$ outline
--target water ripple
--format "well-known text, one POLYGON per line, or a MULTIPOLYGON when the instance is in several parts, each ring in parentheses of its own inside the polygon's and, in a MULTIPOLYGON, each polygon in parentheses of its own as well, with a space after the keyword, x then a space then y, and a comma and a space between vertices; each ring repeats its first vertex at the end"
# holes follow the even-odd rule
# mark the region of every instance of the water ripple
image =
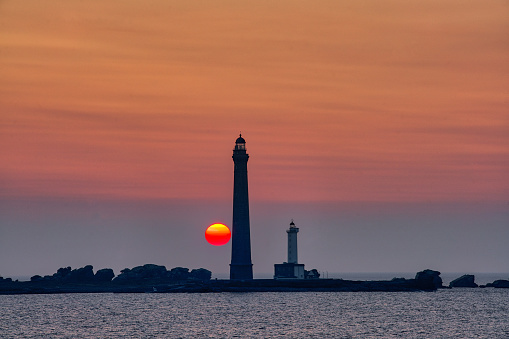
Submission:
POLYGON ((385 338, 509 338, 509 290, 485 289, 456 289, 425 293, 390 293, 366 292, 344 293, 230 293, 208 294, 73 294, 0 296, 0 338, 113 338, 124 337, 147 338, 250 338, 385 338))

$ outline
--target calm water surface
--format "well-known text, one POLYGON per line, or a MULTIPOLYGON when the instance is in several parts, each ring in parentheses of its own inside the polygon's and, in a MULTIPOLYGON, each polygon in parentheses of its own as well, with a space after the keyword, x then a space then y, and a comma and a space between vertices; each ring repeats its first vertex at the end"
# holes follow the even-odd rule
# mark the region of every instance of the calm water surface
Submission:
POLYGON ((317 293, 313 292, 291 293, 228 293, 206 294, 77 294, 0 296, 0 338, 114 338, 123 337, 146 338, 282 338, 491 338, 509 338, 509 289, 483 289, 464 289, 442 290, 435 292, 406 292, 390 293, 368 292, 317 293))

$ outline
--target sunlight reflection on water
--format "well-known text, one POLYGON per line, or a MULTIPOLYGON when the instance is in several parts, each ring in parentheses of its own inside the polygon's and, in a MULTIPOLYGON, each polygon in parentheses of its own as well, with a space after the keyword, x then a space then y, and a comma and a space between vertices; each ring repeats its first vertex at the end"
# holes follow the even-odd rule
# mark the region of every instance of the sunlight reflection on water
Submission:
POLYGON ((207 294, 73 294, 0 296, 0 337, 4 338, 99 338, 128 337, 217 338, 253 337, 270 338, 299 338, 303 337, 318 338, 509 338, 509 290, 491 289, 458 289, 433 292, 395 293, 364 292, 344 293, 313 292, 291 293, 229 293, 207 294))

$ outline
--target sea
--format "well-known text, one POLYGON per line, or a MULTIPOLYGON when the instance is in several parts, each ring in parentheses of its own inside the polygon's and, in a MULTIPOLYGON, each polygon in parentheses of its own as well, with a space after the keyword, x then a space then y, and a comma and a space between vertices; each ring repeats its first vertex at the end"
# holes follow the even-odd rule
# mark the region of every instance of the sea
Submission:
POLYGON ((509 338, 509 289, 479 288, 440 289, 434 292, 317 292, 217 293, 166 294, 162 293, 118 294, 107 293, 99 294, 7 295, 0 295, 0 338, 491 338, 509 338))

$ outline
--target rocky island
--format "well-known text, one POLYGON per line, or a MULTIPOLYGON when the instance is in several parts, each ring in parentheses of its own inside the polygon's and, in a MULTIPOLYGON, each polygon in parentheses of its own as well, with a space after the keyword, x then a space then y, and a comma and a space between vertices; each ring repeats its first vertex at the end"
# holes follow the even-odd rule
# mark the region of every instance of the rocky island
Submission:
MULTIPOLYGON (((165 266, 149 264, 130 269, 126 268, 116 277, 112 269, 101 269, 94 273, 91 265, 76 269, 68 267, 58 269, 56 273, 44 277, 37 275, 33 276, 30 281, 14 281, 10 278, 0 278, 0 294, 44 294, 67 293, 199 293, 240 292, 304 292, 308 291, 341 292, 372 291, 397 292, 406 291, 435 291, 440 288, 444 288, 439 272, 428 269, 417 273, 414 279, 396 278, 385 281, 357 281, 338 279, 287 279, 219 280, 211 278, 211 272, 203 268, 190 270, 182 267, 177 267, 167 270, 165 266)), ((451 282, 451 286, 475 287, 472 276, 463 276, 451 282)), ((495 282, 482 287, 509 288, 509 280, 498 280, 495 282)))

